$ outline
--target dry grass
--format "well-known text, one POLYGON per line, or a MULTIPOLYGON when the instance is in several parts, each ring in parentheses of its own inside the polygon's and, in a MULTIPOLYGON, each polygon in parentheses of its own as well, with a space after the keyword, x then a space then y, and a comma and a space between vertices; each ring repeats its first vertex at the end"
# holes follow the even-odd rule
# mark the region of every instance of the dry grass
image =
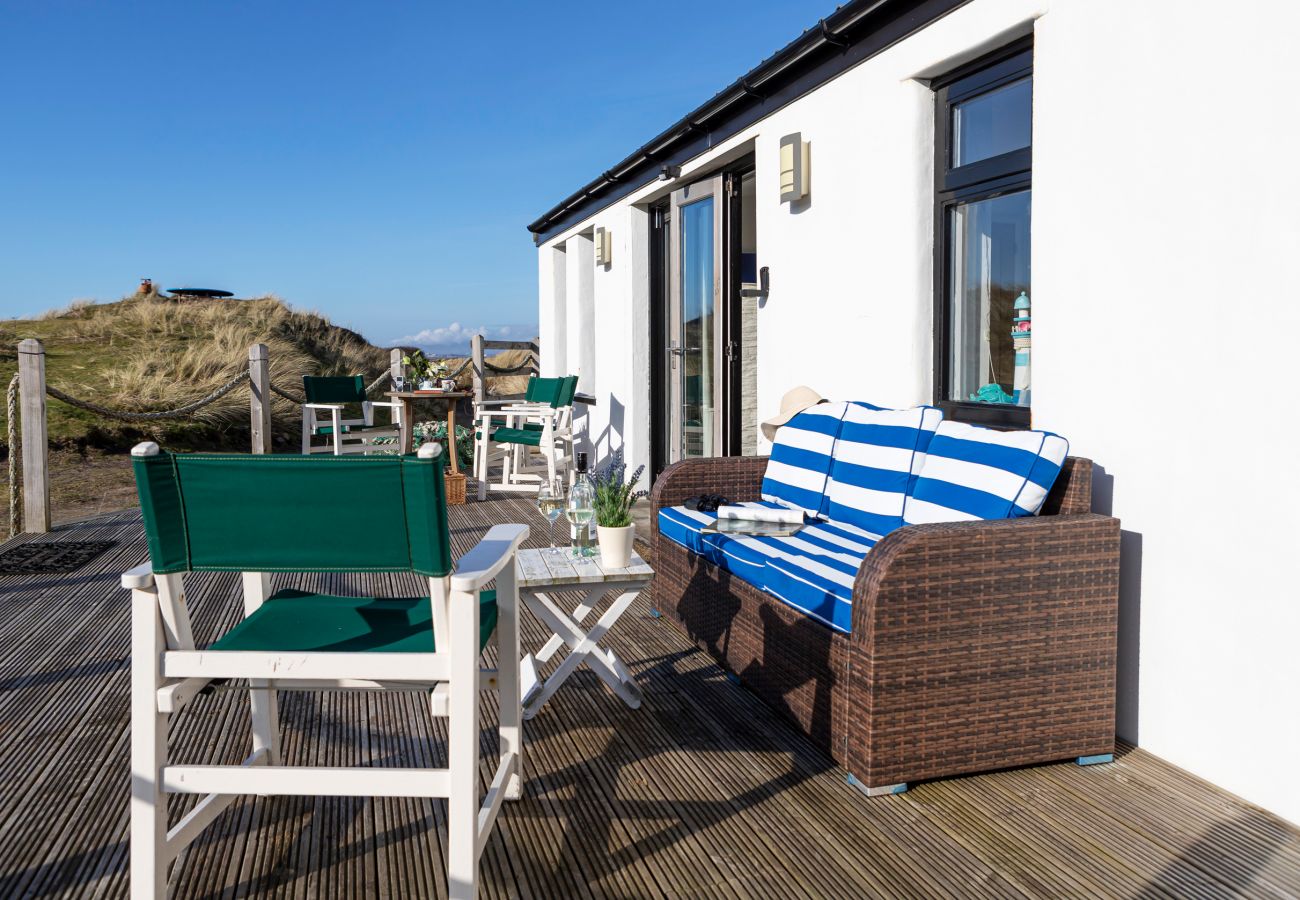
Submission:
MULTIPOLYGON (((389 350, 369 344, 361 335, 333 324, 319 313, 293 309, 274 295, 250 300, 178 300, 138 295, 107 305, 79 301, 30 321, 0 321, 0 348, 11 348, 20 338, 38 337, 46 344, 48 382, 69 394, 117 409, 142 412, 178 408, 212 392, 247 367, 249 345, 267 343, 273 384, 299 396, 302 375, 364 374, 367 383, 389 367, 389 350)), ((168 446, 242 446, 247 440, 249 391, 242 387, 183 419, 128 425, 71 408, 57 401, 50 402, 50 432, 54 443, 122 447, 146 436, 168 446)), ((301 417, 298 405, 273 396, 273 426, 280 446, 295 445, 301 417)), ((527 376, 496 376, 489 380, 488 393, 497 396, 523 393, 527 376)), ((490 358, 499 367, 513 367, 527 359, 527 351, 513 349, 490 358)), ((0 377, 6 385, 16 364, 16 356, 0 352, 0 377)), ((458 388, 470 390, 473 375, 468 369, 457 378, 458 388)), ((466 358, 447 359, 453 371, 466 358)))

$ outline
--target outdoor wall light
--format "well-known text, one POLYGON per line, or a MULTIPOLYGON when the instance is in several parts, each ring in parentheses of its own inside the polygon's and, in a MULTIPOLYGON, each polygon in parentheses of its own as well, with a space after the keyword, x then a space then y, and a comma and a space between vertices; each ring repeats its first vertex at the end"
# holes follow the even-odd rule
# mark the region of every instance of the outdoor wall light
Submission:
POLYGON ((662 182, 670 181, 680 176, 681 172, 681 165, 664 164, 661 168, 658 180, 662 182))
POLYGON ((596 265, 607 267, 611 264, 612 256, 612 237, 610 231, 602 226, 595 230, 594 239, 594 253, 596 265))
POLYGON ((797 201, 807 197, 809 190, 809 143, 802 141, 801 132, 783 136, 780 141, 780 202, 797 201))

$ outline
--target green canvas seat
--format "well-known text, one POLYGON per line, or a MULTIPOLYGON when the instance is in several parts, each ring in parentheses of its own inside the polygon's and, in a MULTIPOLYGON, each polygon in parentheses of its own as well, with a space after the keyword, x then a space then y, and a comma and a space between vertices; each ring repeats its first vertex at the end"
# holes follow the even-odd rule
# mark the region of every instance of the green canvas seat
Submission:
MULTIPOLYGON (((430 653, 436 652, 432 623, 432 609, 429 597, 398 598, 346 597, 314 593, 295 589, 285 589, 275 593, 256 610, 210 646, 211 650, 279 650, 284 651, 430 653)), ((480 591, 480 650, 485 648, 496 626, 498 610, 495 590, 480 591)))
POLYGON ((537 447, 541 445, 542 429, 523 428, 512 428, 503 426, 495 429, 489 437, 493 442, 518 444, 537 447))
MULTIPOLYGON (((446 797, 448 896, 467 899, 476 893, 480 851, 503 803, 522 796, 522 715, 520 703, 519 595, 514 573, 516 552, 529 533, 525 525, 494 525, 460 561, 452 561, 442 446, 431 443, 406 456, 170 454, 147 442, 131 451, 150 560, 121 578, 131 600, 131 896, 164 897, 170 864, 239 795, 446 797), (446 717, 446 767, 286 765, 282 757, 278 713, 279 694, 285 690, 418 691, 433 716, 446 717), (179 764, 170 761, 168 719, 215 680, 249 693, 252 752, 241 765, 179 764), (244 618, 201 650, 195 641, 183 580, 191 572, 240 573, 244 618), (416 579, 427 594, 407 597, 347 596, 302 587, 271 589, 278 572, 305 575, 387 573, 416 579), (499 755, 489 791, 480 793, 480 695, 497 692, 499 755), (179 822, 169 821, 167 793, 200 794, 179 822), (496 646, 497 670, 482 669, 481 653, 490 642, 496 646)), ((195 729, 170 729, 178 740, 195 729)))

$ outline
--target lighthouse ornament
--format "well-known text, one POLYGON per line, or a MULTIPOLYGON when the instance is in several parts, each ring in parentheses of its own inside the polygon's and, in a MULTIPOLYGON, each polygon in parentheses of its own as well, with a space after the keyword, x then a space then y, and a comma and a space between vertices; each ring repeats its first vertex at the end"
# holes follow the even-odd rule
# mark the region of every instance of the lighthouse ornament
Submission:
POLYGON ((1030 302, 1026 292, 1021 292, 1014 303, 1014 315, 1011 334, 1015 354, 1013 404, 1022 407, 1030 407, 1030 364, 1031 330, 1030 302))

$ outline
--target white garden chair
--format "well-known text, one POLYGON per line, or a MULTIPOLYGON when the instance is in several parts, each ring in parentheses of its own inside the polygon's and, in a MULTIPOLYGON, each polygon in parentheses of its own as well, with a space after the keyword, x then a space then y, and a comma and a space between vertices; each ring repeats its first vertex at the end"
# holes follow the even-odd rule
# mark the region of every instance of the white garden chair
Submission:
POLYGON ((338 456, 347 453, 366 453, 378 446, 377 439, 383 439, 386 445, 399 442, 402 408, 400 401, 371 401, 366 398, 363 376, 303 376, 304 402, 302 408, 302 454, 331 453, 338 456), (363 416, 359 419, 342 419, 346 404, 359 404, 363 416), (374 415, 375 408, 389 409, 390 425, 376 425, 374 415), (313 445, 313 438, 328 438, 328 444, 313 445))
POLYGON ((518 591, 513 559, 529 531, 525 525, 497 525, 452 569, 440 445, 424 445, 417 456, 349 457, 163 453, 151 442, 132 451, 151 560, 121 578, 132 593, 131 758, 131 894, 137 898, 164 897, 169 864, 240 794, 447 797, 449 896, 468 899, 476 894, 478 861, 503 800, 521 797, 523 771, 519 668, 518 591), (447 768, 326 767, 287 765, 281 751, 276 692, 286 690, 392 690, 428 692, 433 716, 448 716, 447 768), (171 764, 167 720, 216 679, 250 692, 252 749, 242 765, 171 764), (193 572, 242 572, 245 618, 206 648, 196 646, 185 599, 184 575, 193 572), (428 579, 428 596, 404 599, 338 597, 297 590, 271 590, 272 572, 412 572, 428 579), (485 798, 479 799, 479 691, 499 692, 499 761, 485 798), (168 793, 204 794, 199 804, 175 824, 168 822, 168 793), (369 513, 364 527, 357 527, 354 507, 337 503, 339 495, 365 496, 369 513), (499 671, 480 670, 480 652, 495 633, 499 671), (483 590, 495 578, 496 591, 483 590))
POLYGON ((479 499, 485 499, 491 469, 495 463, 500 466, 500 478, 494 490, 535 492, 540 483, 572 475, 573 447, 573 405, 578 379, 576 375, 561 378, 530 378, 524 400, 495 407, 484 406, 476 410, 475 475, 479 485, 479 499))

